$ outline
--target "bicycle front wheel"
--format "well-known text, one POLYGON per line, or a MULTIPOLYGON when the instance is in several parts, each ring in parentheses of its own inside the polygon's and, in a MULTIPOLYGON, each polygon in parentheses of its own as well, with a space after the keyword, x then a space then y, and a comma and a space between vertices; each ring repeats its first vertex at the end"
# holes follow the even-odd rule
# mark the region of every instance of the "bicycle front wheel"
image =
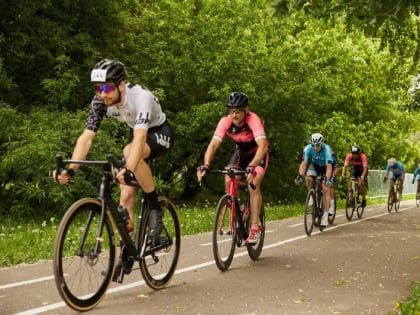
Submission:
POLYGON ((217 205, 215 215, 213 226, 212 240, 213 242, 213 254, 216 265, 220 271, 226 271, 229 267, 232 261, 234 255, 237 236, 237 233, 235 221, 235 203, 233 197, 227 194, 222 196, 217 205))
POLYGON ((313 190, 310 190, 307 195, 306 201, 305 204, 305 212, 304 219, 305 231, 308 236, 310 236, 312 232, 314 225, 315 213, 316 205, 315 194, 313 190))
POLYGON ((115 242, 113 226, 109 217, 105 216, 102 231, 99 235, 101 220, 101 202, 95 199, 87 198, 78 201, 69 208, 62 219, 56 235, 53 258, 53 269, 56 286, 61 297, 68 306, 77 311, 87 311, 95 307, 104 297, 109 284, 112 279, 115 259, 115 242))
POLYGON ((353 189, 349 189, 346 195, 346 217, 350 222, 352 219, 355 208, 355 201, 353 189))
POLYGON ((161 206, 163 213, 163 229, 158 242, 151 240, 148 236, 148 222, 149 212, 148 210, 141 225, 140 238, 139 244, 144 244, 140 248, 142 254, 139 262, 142 275, 148 286, 156 290, 165 288, 171 279, 175 271, 179 256, 180 250, 181 234, 179 220, 176 207, 167 197, 159 197, 158 200, 161 206))
MULTIPOLYGON (((260 234, 257 243, 252 245, 247 245, 247 249, 249 256, 252 260, 257 260, 259 257, 262 251, 264 243, 265 235, 265 211, 263 203, 261 206, 259 217, 259 221, 258 223, 260 227, 260 234)), ((250 224, 247 224, 248 227, 250 227, 250 224)))
POLYGON ((358 192, 356 196, 357 204, 357 215, 359 219, 361 219, 363 215, 364 211, 364 207, 361 206, 361 204, 359 204, 359 194, 358 192))
POLYGON ((390 213, 391 213, 393 206, 394 202, 394 198, 393 193, 389 193, 387 206, 389 214, 390 213))

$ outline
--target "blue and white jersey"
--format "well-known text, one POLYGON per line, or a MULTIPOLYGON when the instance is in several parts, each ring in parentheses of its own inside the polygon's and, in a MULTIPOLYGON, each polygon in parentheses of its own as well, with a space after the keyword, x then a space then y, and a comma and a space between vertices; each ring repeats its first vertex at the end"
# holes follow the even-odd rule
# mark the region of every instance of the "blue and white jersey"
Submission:
POLYGON ((395 175, 400 175, 405 173, 403 164, 402 163, 397 161, 394 165, 393 167, 387 165, 386 170, 386 174, 391 173, 395 175))
POLYGON ((303 154, 303 160, 307 163, 311 163, 317 166, 322 167, 326 167, 328 163, 333 163, 334 159, 332 155, 332 151, 330 146, 329 145, 324 143, 321 148, 320 152, 315 152, 311 144, 307 145, 304 149, 303 154))

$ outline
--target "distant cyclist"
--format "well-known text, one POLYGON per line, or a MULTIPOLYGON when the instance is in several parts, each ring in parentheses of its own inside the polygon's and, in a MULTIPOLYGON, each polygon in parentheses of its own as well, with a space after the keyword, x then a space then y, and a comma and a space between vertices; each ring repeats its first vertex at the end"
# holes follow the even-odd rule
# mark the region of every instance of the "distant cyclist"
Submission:
POLYGON ((333 164, 334 160, 331 148, 328 144, 324 143, 324 137, 319 133, 313 133, 310 138, 309 144, 303 149, 303 159, 300 165, 297 178, 295 180, 295 184, 299 186, 303 181, 304 176, 306 171, 306 184, 308 191, 311 189, 313 180, 312 176, 325 176, 326 180, 322 183, 323 197, 324 213, 321 220, 321 226, 326 227, 328 224, 328 214, 330 203, 330 188, 333 184, 333 164))
MULTIPOLYGON (((362 201, 361 206, 364 207, 366 206, 366 184, 368 173, 368 159, 365 153, 362 152, 360 146, 356 145, 352 145, 350 153, 346 155, 341 177, 340 178, 340 182, 343 183, 346 172, 349 165, 351 165, 351 173, 350 178, 358 178, 360 192, 362 196, 362 201)), ((352 188, 351 187, 351 181, 348 182, 348 189, 352 188)))
POLYGON ((396 161, 396 159, 392 157, 393 158, 389 158, 387 162, 386 173, 384 177, 384 182, 388 179, 389 173, 390 175, 390 180, 389 193, 391 193, 394 184, 396 180, 399 181, 399 199, 401 200, 403 188, 403 185, 405 177, 405 173, 404 166, 402 162, 396 161))
POLYGON ((420 192, 420 165, 419 163, 417 167, 413 172, 413 176, 412 183, 413 185, 416 180, 417 180, 417 190, 415 191, 420 192))
MULTIPOLYGON (((266 137, 263 122, 257 114, 249 110, 247 95, 241 92, 232 92, 228 98, 226 105, 229 111, 228 115, 221 118, 217 126, 212 139, 208 146, 204 156, 204 164, 197 168, 197 178, 200 183, 203 177, 209 171, 211 163, 217 151, 226 135, 230 137, 235 144, 235 148, 229 162, 228 167, 234 167, 246 170, 248 183, 252 183, 256 189, 249 189, 250 194, 251 212, 251 224, 249 238, 244 242, 248 245, 256 244, 259 238, 260 232, 260 227, 258 223, 258 218, 262 203, 261 183, 265 175, 266 170, 268 166, 268 151, 269 143, 266 137)), ((229 178, 227 176, 225 185, 228 185, 229 178)))

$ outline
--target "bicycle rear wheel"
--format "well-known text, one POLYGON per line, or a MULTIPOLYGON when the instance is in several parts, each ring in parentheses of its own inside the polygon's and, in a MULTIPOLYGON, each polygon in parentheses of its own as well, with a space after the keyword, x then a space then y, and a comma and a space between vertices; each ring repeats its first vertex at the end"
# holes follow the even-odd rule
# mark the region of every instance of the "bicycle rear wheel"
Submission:
MULTIPOLYGON (((262 251, 264 243, 265 235, 265 211, 263 203, 261 206, 259 217, 259 221, 258 223, 260 227, 260 235, 258 240, 256 244, 250 245, 247 246, 247 249, 249 256, 252 260, 257 260, 259 257, 262 251)), ((247 224, 246 225, 249 232, 250 224, 250 217, 247 224)), ((250 206, 249 203, 249 199, 248 202, 248 206, 250 206)))
POLYGON ((346 195, 346 217, 350 222, 352 219, 355 208, 355 201, 353 189, 349 189, 346 195))
POLYGON ((222 196, 217 205, 214 219, 212 239, 213 243, 213 254, 217 268, 222 271, 226 271, 229 267, 233 259, 237 236, 235 217, 234 209, 235 205, 234 200, 231 195, 227 194, 222 196))
POLYGON ((314 225, 315 213, 316 205, 315 194, 313 190, 310 190, 307 194, 305 205, 304 223, 305 227, 305 231, 308 236, 310 236, 312 232, 314 225))
POLYGON ((113 275, 115 258, 115 240, 113 227, 110 219, 107 214, 104 219, 104 226, 99 240, 98 233, 100 229, 101 215, 101 204, 97 199, 86 198, 78 201, 69 208, 62 219, 56 235, 53 258, 53 269, 56 286, 61 297, 68 306, 77 311, 87 311, 95 307, 104 297, 113 275))
POLYGON ((139 262, 140 269, 143 277, 147 285, 151 288, 157 290, 165 288, 171 279, 175 271, 179 256, 181 236, 179 221, 176 207, 167 197, 159 197, 158 200, 161 206, 163 213, 163 229, 159 237, 159 241, 154 241, 148 237, 148 219, 150 212, 147 210, 141 225, 140 232, 141 256, 139 262))

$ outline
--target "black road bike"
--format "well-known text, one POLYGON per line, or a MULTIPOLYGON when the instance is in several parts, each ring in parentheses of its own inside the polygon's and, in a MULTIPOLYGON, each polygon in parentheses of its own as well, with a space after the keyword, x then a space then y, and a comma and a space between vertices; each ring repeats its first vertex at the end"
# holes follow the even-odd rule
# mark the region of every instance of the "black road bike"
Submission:
POLYGON ((84 198, 75 202, 66 212, 57 231, 54 248, 53 261, 53 269, 56 286, 60 295, 67 305, 77 311, 86 311, 95 307, 104 297, 111 280, 122 283, 124 275, 131 273, 135 261, 139 261, 139 268, 144 279, 148 286, 156 290, 165 288, 172 277, 175 271, 179 256, 181 235, 179 221, 175 205, 167 197, 159 197, 159 201, 163 211, 163 231, 158 237, 152 238, 148 236, 148 225, 149 209, 142 195, 138 213, 138 219, 134 241, 127 230, 126 223, 118 211, 118 205, 112 198, 113 188, 118 185, 114 173, 114 168, 122 167, 123 162, 115 159, 113 155, 108 155, 106 161, 93 161, 63 160, 61 156, 57 156, 57 168, 58 172, 62 171, 67 164, 84 164, 103 168, 102 176, 98 196, 94 198, 84 198), (120 239, 118 254, 116 238, 119 233, 120 239), (118 256, 118 264, 114 266, 118 256))
POLYGON ((361 194, 360 193, 359 179, 355 178, 356 177, 351 177, 350 180, 351 181, 351 185, 346 194, 346 218, 350 221, 351 221, 354 213, 356 211, 359 219, 362 218, 364 211, 364 207, 363 207, 360 199, 361 194))

